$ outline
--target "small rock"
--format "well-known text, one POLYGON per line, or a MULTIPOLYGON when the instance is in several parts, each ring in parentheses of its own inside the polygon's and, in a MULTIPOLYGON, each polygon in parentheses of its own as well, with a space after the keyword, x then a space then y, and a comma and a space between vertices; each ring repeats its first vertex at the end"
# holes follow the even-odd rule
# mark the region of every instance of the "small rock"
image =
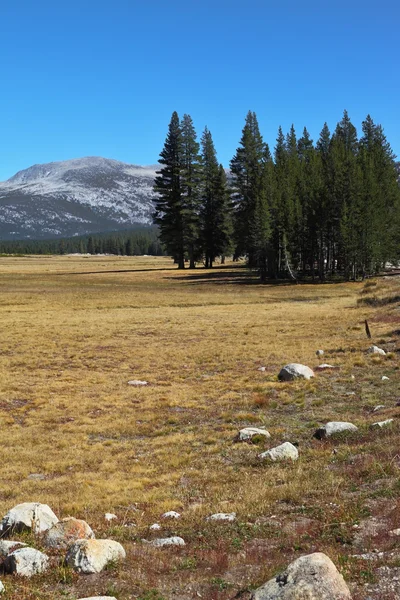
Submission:
POLYGON ((48 566, 48 556, 39 551, 29 547, 25 547, 16 550, 7 556, 3 564, 3 567, 6 573, 14 573, 17 575, 28 577, 44 572, 48 566))
POLYGON ((236 442, 250 441, 253 437, 258 436, 263 436, 267 438, 271 437, 269 432, 266 429, 262 428, 250 427, 246 427, 238 432, 234 439, 235 443, 236 442))
POLYGON ((5 588, 2 582, 0 580, 0 594, 4 592, 5 590, 5 588))
POLYGON ((353 380, 355 380, 355 377, 352 373, 351 378, 353 380))
POLYGON ((320 349, 316 351, 316 355, 319 356, 323 356, 325 352, 323 351, 325 350, 320 349))
POLYGON ((135 380, 130 380, 129 382, 128 380, 128 385, 135 386, 147 386, 148 384, 148 382, 147 381, 135 380))
POLYGON ((71 516, 60 521, 47 531, 44 536, 43 542, 47 547, 56 548, 67 548, 74 542, 79 539, 91 539, 95 537, 94 533, 88 524, 83 520, 76 519, 71 516))
POLYGON ((69 549, 66 556, 66 563, 76 571, 87 574, 101 572, 108 563, 120 560, 125 559, 126 555, 125 551, 121 544, 113 540, 103 539, 98 540, 94 539, 79 539, 69 549))
POLYGON ((46 478, 45 474, 35 473, 33 474, 28 475, 27 479, 34 480, 45 480, 46 478))
POLYGON ((236 518, 236 513, 234 512, 232 513, 216 513, 206 518, 207 521, 224 521, 233 522, 236 518))
POLYGON ((253 592, 251 600, 298 600, 302 599, 313 600, 351 600, 351 594, 342 576, 337 570, 334 564, 328 556, 319 552, 302 556, 290 564, 284 572, 275 577, 253 592))
POLYGON ((297 378, 304 378, 308 380, 314 376, 314 372, 307 366, 301 364, 295 363, 290 363, 282 368, 278 375, 278 379, 282 381, 291 381, 297 378))
POLYGON ((367 351, 369 353, 382 355, 386 355, 386 352, 382 349, 374 345, 370 346, 367 351))
POLYGON ((161 530, 161 526, 157 523, 154 524, 149 527, 150 530, 161 530))
POLYGON ((317 429, 313 436, 317 439, 323 439, 326 437, 330 437, 345 431, 357 431, 358 429, 354 424, 347 422, 328 422, 324 427, 317 429))
POLYGON ((25 547, 28 546, 24 543, 17 541, 12 541, 0 540, 0 558, 6 558, 10 553, 19 548, 25 547))
POLYGON ((177 536, 173 536, 173 537, 164 538, 160 538, 147 542, 151 545, 155 547, 179 546, 184 546, 186 545, 182 537, 177 536))
POLYGON ((389 377, 385 376, 382 376, 381 380, 384 381, 388 381, 390 380, 389 377))
POLYGON ((391 424, 394 420, 393 418, 378 422, 376 422, 372 424, 372 427, 377 427, 382 428, 387 426, 391 424))
POLYGON ((297 460, 299 456, 298 450, 294 445, 289 442, 286 442, 282 444, 258 455, 258 458, 263 459, 269 459, 273 461, 286 460, 286 459, 297 460))
POLYGON ((168 511, 162 515, 162 518, 165 519, 171 518, 172 519, 178 519, 181 517, 180 513, 179 513, 175 511, 168 511))
POLYGON ((110 521, 118 519, 117 515, 116 515, 112 513, 105 513, 104 518, 106 519, 104 520, 110 521))
POLYGON ((400 536, 400 528, 399 528, 397 529, 396 529, 389 531, 389 535, 394 536, 400 536))
POLYGON ((48 505, 39 503, 31 503, 27 502, 14 506, 3 518, 1 524, 1 528, 4 533, 11 530, 16 531, 21 531, 25 529, 31 530, 35 533, 42 533, 58 522, 58 519, 48 505))
POLYGON ((339 367, 324 363, 316 367, 317 372, 318 371, 331 370, 335 369, 339 369, 339 367))
POLYGON ((261 372, 265 372, 266 371, 266 367, 264 366, 260 366, 257 370, 261 372))
POLYGON ((89 597, 78 599, 81 600, 118 600, 114 597, 108 596, 96 596, 94 597, 89 597))
POLYGON ((380 410, 385 408, 385 405, 377 405, 373 410, 374 413, 379 411, 380 410))

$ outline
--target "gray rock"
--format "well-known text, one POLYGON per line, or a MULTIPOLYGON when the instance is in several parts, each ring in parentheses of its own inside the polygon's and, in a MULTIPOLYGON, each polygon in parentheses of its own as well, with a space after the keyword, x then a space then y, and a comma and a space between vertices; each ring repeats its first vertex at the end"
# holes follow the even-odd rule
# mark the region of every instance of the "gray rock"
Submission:
POLYGON ((182 537, 176 536, 171 536, 173 537, 163 538, 158 538, 147 543, 155 547, 181 546, 185 546, 186 545, 182 537))
POLYGON ((255 591, 252 596, 252 600, 351 600, 351 594, 342 576, 337 570, 333 562, 323 553, 318 552, 308 555, 302 556, 290 564, 285 571, 272 579, 255 591))
POLYGON ((386 352, 382 349, 374 345, 370 346, 367 351, 369 353, 381 355, 386 355, 386 352))
POLYGON ((234 512, 232 513, 216 513, 209 516, 206 520, 209 521, 224 521, 233 522, 236 518, 236 513, 234 512))
POLYGON ((66 556, 66 563, 76 571, 84 574, 97 573, 101 572, 108 563, 125 559, 126 555, 125 551, 121 544, 113 540, 103 539, 98 540, 94 539, 79 539, 69 549, 66 556))
POLYGON ((246 427, 239 431, 237 435, 235 436, 234 441, 239 442, 250 441, 253 437, 258 436, 263 436, 266 438, 271 438, 270 433, 266 429, 262 428, 250 427, 246 427))
POLYGON ((76 519, 71 517, 61 520, 45 532, 43 540, 44 545, 48 547, 61 549, 69 547, 74 542, 79 539, 91 539, 95 537, 94 533, 88 524, 83 520, 76 519))
POLYGON ((25 529, 32 530, 35 534, 44 532, 58 522, 58 519, 48 505, 39 503, 31 503, 27 502, 18 505, 12 508, 3 518, 1 524, 1 528, 3 532, 14 531, 21 531, 25 529))
POLYGON ((319 357, 324 355, 324 350, 320 349, 316 351, 316 355, 319 357))
POLYGON ((175 511, 168 511, 161 516, 161 518, 166 519, 178 519, 181 517, 180 513, 179 513, 175 511))
POLYGON ((394 422, 394 419, 392 418, 380 422, 376 422, 372 424, 372 427, 383 428, 389 425, 394 422))
POLYGON ((297 460, 299 456, 298 450, 294 445, 289 442, 285 442, 280 445, 258 455, 258 458, 263 459, 261 460, 268 459, 274 461, 286 460, 290 459, 293 460, 297 460))
POLYGON ((324 427, 317 429, 314 435, 317 439, 323 439, 326 437, 330 437, 343 432, 348 431, 357 431, 358 429, 354 424, 347 422, 328 422, 324 427))
POLYGON ((17 575, 28 577, 41 573, 47 570, 49 561, 48 556, 39 551, 29 547, 25 547, 16 550, 9 554, 3 563, 3 567, 6 573, 13 573, 17 575))
POLYGON ((304 365, 296 363, 290 363, 282 368, 278 375, 278 379, 282 381, 291 381, 297 378, 304 378, 308 380, 314 376, 314 372, 308 367, 304 365))
POLYGON ((0 540, 0 558, 5 558, 13 551, 19 548, 20 548, 28 546, 24 543, 17 541, 0 540))
POLYGON ((373 410, 374 413, 379 411, 380 410, 385 408, 385 405, 377 405, 373 410))
POLYGON ((157 523, 152 524, 149 528, 149 529, 154 531, 159 530, 161 530, 161 526, 157 523))

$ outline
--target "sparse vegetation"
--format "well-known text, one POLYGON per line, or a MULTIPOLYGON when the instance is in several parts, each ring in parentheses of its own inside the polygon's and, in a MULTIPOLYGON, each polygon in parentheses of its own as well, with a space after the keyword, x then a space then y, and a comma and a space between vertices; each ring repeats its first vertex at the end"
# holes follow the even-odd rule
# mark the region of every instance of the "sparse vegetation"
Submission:
MULTIPOLYGON (((119 599, 166 600, 173 597, 226 599, 261 584, 301 554, 322 551, 329 555, 345 576, 357 598, 390 599, 390 594, 374 595, 382 566, 398 566, 398 542, 388 531, 400 527, 399 510, 399 364, 399 304, 358 304, 358 298, 399 296, 399 278, 330 285, 256 285, 256 279, 237 264, 218 265, 211 271, 184 272, 174 269, 169 258, 91 257, 29 257, 17 259, 0 257, 0 427, 2 432, 0 510, 3 514, 20 501, 39 501, 49 504, 59 517, 71 515, 87 520, 99 538, 111 537, 125 545, 127 560, 95 577, 78 576, 63 565, 25 582, 5 575, 6 600, 71 598, 110 593, 119 599), (325 360, 341 369, 318 373, 314 380, 279 383, 276 376, 283 365, 294 360, 315 367, 320 359, 314 355, 317 348, 325 349, 325 360), (162 521, 162 534, 183 536, 186 547, 159 550, 141 542, 157 535, 148 529, 167 510, 179 510, 181 519, 162 521), (256 459, 260 452, 287 440, 298 443, 300 458, 296 463, 267 464, 256 459), (312 437, 315 428, 331 420, 351 421, 360 428, 357 434, 319 441, 312 437), (267 427, 272 439, 233 444, 238 429, 248 426, 267 427), (378 341, 390 355, 376 357, 364 353, 370 344, 363 329, 368 318, 374 344, 378 341), (214 512, 237 512, 233 523, 205 521, 214 512), (369 428, 374 421, 395 418, 393 425, 384 429, 369 428), (377 548, 385 554, 373 561, 361 557, 377 548), (384 529, 367 530, 370 518, 384 522, 384 529), (127 386, 128 379, 148 380, 146 388, 127 386), (117 513, 118 521, 107 523, 104 512, 117 513), (385 406, 377 414, 372 411, 378 404, 385 406)), ((40 550, 40 540, 33 536, 33 544, 40 550)))

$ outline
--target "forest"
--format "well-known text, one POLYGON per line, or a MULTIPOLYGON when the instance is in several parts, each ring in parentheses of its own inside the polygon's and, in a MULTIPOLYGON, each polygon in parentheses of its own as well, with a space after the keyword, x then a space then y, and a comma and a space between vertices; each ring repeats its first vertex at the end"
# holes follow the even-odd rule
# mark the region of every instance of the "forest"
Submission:
POLYGON ((159 226, 161 242, 180 268, 194 268, 200 261, 210 269, 217 257, 232 254, 234 258, 245 257, 250 268, 258 270, 261 280, 284 278, 298 279, 302 277, 325 279, 339 276, 349 279, 363 278, 378 272, 385 264, 399 260, 400 232, 400 192, 395 157, 381 125, 375 124, 369 114, 362 123, 362 134, 359 138, 346 110, 332 135, 326 122, 315 144, 306 127, 299 138, 293 126, 285 136, 280 126, 273 152, 263 139, 255 112, 248 111, 239 145, 231 161, 229 175, 218 162, 211 133, 206 127, 199 144, 191 117, 185 114, 181 121, 177 113, 173 113, 159 161, 161 167, 155 182, 155 223, 159 226))

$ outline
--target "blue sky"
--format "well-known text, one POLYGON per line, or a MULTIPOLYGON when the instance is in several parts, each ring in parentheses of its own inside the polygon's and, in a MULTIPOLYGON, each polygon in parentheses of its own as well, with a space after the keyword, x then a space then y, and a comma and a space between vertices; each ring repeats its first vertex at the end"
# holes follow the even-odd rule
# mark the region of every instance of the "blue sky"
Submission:
POLYGON ((333 130, 345 107, 358 130, 367 113, 383 126, 394 151, 400 156, 400 3, 396 0, 329 0, 246 0, 202 0, 137 2, 133 0, 95 1, 16 0, 1 3, 0 22, 1 91, 0 96, 0 181, 8 178, 17 171, 33 164, 84 156, 102 156, 139 164, 155 163, 163 145, 172 110, 192 115, 199 135, 207 124, 212 133, 220 161, 227 166, 238 144, 246 113, 250 109, 257 113, 264 138, 273 148, 279 124, 286 132, 293 122, 299 135, 305 125, 316 140, 325 120, 333 130))

